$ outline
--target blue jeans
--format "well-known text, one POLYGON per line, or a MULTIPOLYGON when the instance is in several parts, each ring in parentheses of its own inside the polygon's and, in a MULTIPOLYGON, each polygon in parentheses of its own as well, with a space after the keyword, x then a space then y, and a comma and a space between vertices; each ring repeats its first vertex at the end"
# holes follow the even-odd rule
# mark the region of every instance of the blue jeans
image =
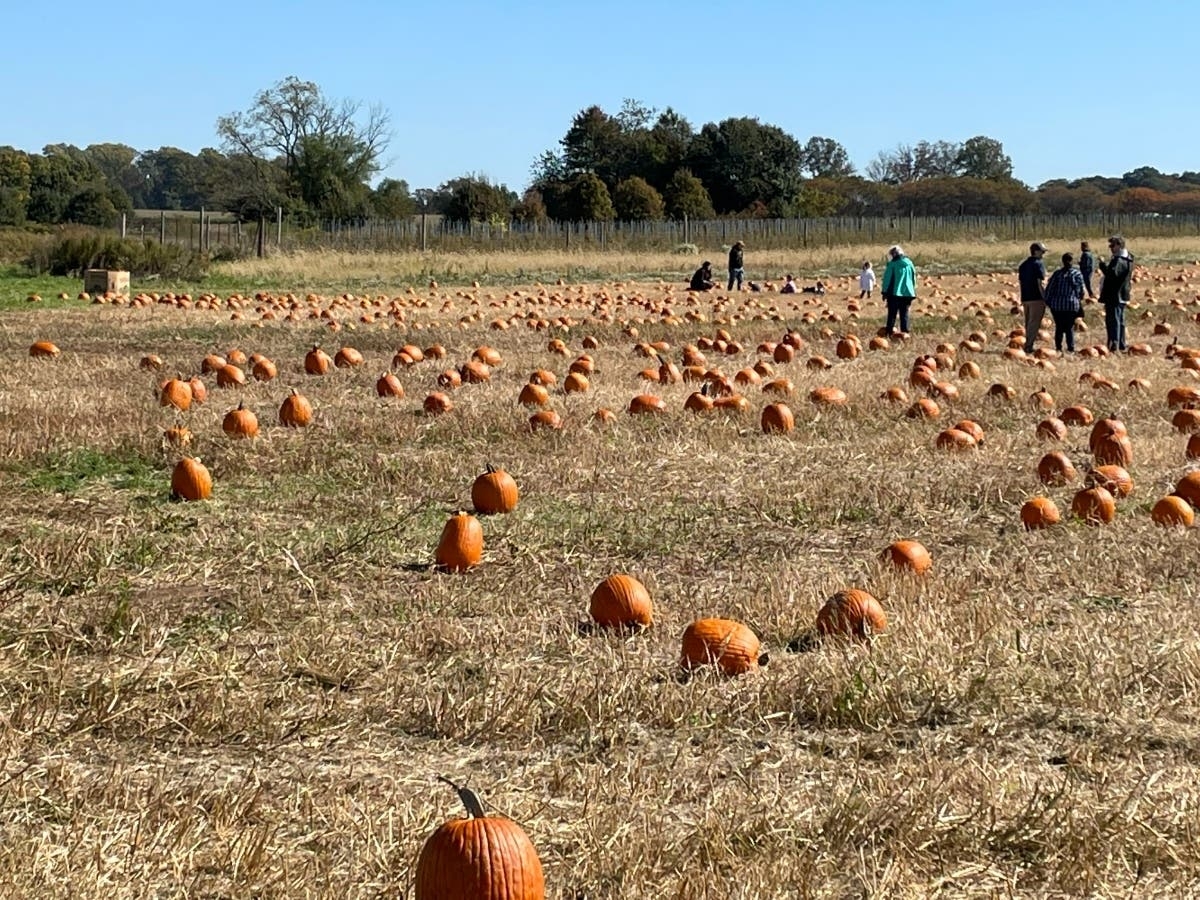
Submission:
POLYGON ((1108 346, 1108 350, 1126 350, 1125 315, 1125 304, 1118 303, 1105 303, 1105 320, 1108 346))
POLYGON ((727 290, 732 290, 736 281, 738 290, 742 290, 744 275, 744 269, 742 268, 729 269, 729 277, 727 290))
POLYGON ((914 297, 901 297, 889 295, 886 299, 887 305, 887 319, 886 328, 889 333, 893 332, 898 318, 900 331, 905 333, 909 332, 909 310, 914 297))

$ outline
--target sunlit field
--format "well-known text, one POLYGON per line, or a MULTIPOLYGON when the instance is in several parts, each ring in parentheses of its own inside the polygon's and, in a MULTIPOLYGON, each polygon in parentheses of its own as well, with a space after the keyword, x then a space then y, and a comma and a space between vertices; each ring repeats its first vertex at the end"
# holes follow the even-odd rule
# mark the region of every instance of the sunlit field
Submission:
POLYGON ((881 299, 857 300, 861 249, 747 255, 748 276, 776 289, 786 271, 829 284, 826 296, 686 291, 681 257, 529 255, 455 259, 323 254, 224 264, 220 278, 245 288, 16 306, 0 317, 0 553, 0 895, 38 897, 412 897, 420 849, 437 826, 465 813, 442 775, 479 793, 489 814, 515 819, 538 850, 549 898, 1184 897, 1200 894, 1200 645, 1195 625, 1200 528, 1159 524, 1161 497, 1196 489, 1200 372, 1200 242, 1133 242, 1139 265, 1128 321, 1133 354, 1104 353, 1103 309, 1088 305, 1075 357, 1010 350, 1021 244, 914 246, 921 275, 911 338, 871 341, 884 318, 881 299), (520 500, 510 513, 481 516, 482 560, 464 572, 435 568, 435 548, 450 516, 473 510, 472 483, 491 465, 514 476, 520 500), (684 628, 706 616, 738 620, 762 642, 743 675, 680 665, 684 628), (1131 489, 1105 524, 1072 514, 1077 494, 1095 482, 1124 487, 1094 454, 1086 416, 1125 424, 1131 489), (654 604, 650 628, 601 629, 589 617, 592 590, 614 572, 639 578, 654 604), (887 625, 822 635, 817 612, 839 590, 870 591, 887 625), (172 500, 172 468, 196 457, 212 476, 208 500, 172 500), (919 541, 933 559, 924 575, 898 568, 880 554, 895 540, 919 541), (199 377, 208 397, 183 412, 160 401, 163 381, 199 377), (1062 520, 1041 530, 1022 527, 1022 506, 1037 496, 1053 500, 1062 520), (306 356, 317 343, 329 357, 353 347, 364 361, 307 375, 306 356), (307 427, 283 427, 279 409, 294 388, 314 410, 307 427), (1074 481, 1042 483, 1038 462, 1055 450, 1074 463, 1074 481), (257 415, 258 437, 237 438, 221 427, 238 404, 257 415), (765 433, 761 418, 769 403, 787 404, 794 427, 765 433), (221 387, 212 354, 237 362, 246 384, 221 387), (980 441, 938 436, 968 418, 982 429, 980 441), (661 411, 630 413, 636 395, 662 399, 661 411), (404 395, 381 397, 376 384, 391 371, 404 395), (468 364, 482 346, 499 355, 485 370, 468 364), (586 375, 586 390, 564 391, 571 367, 586 375), (556 412, 560 427, 533 427, 539 409, 556 412), (840 388, 844 404, 819 403, 818 388, 840 388), (58 355, 31 357, 34 342, 53 341, 58 355), (426 412, 441 392, 450 411, 426 412))

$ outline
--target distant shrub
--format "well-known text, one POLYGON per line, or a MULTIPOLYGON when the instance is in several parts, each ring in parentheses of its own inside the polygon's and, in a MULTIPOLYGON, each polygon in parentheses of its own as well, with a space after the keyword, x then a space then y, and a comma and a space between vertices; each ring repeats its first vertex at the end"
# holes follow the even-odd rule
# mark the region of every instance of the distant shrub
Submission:
POLYGON ((698 255, 699 251, 698 246, 692 243, 681 243, 674 247, 673 252, 680 255, 698 255))
POLYGON ((197 278, 204 274, 209 261, 207 256, 177 245, 120 238, 114 235, 88 231, 63 234, 53 241, 34 248, 24 261, 33 272, 58 276, 80 276, 88 268, 127 270, 134 276, 157 275, 181 278, 197 278))

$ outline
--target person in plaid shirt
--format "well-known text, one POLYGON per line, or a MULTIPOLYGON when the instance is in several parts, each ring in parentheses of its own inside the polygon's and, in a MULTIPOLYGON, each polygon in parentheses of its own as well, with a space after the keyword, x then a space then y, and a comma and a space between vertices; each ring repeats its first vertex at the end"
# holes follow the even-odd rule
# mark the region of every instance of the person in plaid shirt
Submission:
POLYGON ((1067 352, 1074 353, 1074 322, 1083 315, 1082 301, 1085 291, 1085 285, 1082 273, 1073 266, 1074 259, 1072 253, 1064 253, 1062 257, 1062 266, 1051 275, 1045 289, 1045 302, 1051 312, 1055 325, 1055 349, 1061 353, 1065 337, 1067 352))

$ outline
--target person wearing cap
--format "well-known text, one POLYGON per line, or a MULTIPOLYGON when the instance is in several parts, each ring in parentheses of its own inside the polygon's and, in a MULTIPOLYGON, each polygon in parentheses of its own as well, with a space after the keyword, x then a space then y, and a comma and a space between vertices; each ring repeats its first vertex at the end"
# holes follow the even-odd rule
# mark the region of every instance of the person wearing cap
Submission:
POLYGON ((1024 312, 1025 341, 1023 350, 1031 354, 1046 311, 1045 285, 1046 281, 1046 272, 1043 258, 1047 249, 1043 243, 1035 242, 1030 245, 1030 256, 1019 266, 1018 275, 1021 302, 1024 312))
POLYGON ((1099 267, 1103 275, 1099 299, 1104 306, 1108 347, 1110 351, 1126 351, 1125 310, 1130 299, 1133 259, 1126 247, 1125 239, 1120 235, 1114 235, 1109 238, 1108 245, 1113 257, 1106 263, 1101 260, 1099 267))
POLYGON ((1051 275, 1045 289, 1046 304, 1050 310, 1055 326, 1055 349, 1061 353, 1065 341, 1067 352, 1073 353, 1075 349, 1074 342, 1075 320, 1083 315, 1082 301, 1085 291, 1083 274, 1073 266, 1073 255, 1065 252, 1062 256, 1062 266, 1051 275))
POLYGON ((728 262, 729 277, 727 290, 732 290, 736 281, 737 289, 741 292, 744 278, 744 241, 738 240, 732 246, 729 253, 728 262))
POLYGON ((893 245, 888 251, 888 260, 881 286, 881 293, 886 302, 887 312, 886 331, 892 335, 909 333, 909 309, 916 296, 916 286, 915 267, 899 245, 893 245), (895 331, 898 320, 899 332, 895 331))
POLYGON ((690 283, 690 290, 697 291, 707 291, 711 290, 716 286, 713 278, 713 274, 710 261, 705 260, 692 276, 690 283))

